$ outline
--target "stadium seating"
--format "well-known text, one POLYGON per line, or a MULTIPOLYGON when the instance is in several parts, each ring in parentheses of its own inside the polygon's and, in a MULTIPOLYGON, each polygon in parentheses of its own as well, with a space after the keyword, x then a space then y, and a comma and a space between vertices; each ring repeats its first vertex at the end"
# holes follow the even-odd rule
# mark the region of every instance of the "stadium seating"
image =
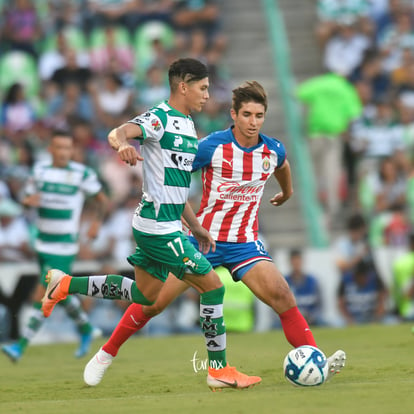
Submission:
POLYGON ((133 36, 133 42, 135 53, 136 64, 135 64, 138 81, 142 80, 142 79, 153 60, 154 54, 152 47, 152 42, 156 39, 160 39, 164 47, 168 49, 173 46, 174 38, 174 30, 168 25, 159 21, 150 21, 138 28, 133 36))
MULTIPOLYGON (((105 46, 106 42, 106 38, 105 29, 101 28, 94 28, 91 33, 89 43, 89 48, 92 50, 105 46)), ((128 32, 126 28, 120 27, 114 27, 114 40, 116 46, 124 47, 128 47, 130 44, 130 37, 128 32)))
POLYGON ((40 88, 40 83, 35 60, 30 54, 18 50, 5 53, 4 55, 0 57, 0 91, 5 91, 14 83, 19 82, 24 86, 27 97, 30 98, 37 96, 40 88))

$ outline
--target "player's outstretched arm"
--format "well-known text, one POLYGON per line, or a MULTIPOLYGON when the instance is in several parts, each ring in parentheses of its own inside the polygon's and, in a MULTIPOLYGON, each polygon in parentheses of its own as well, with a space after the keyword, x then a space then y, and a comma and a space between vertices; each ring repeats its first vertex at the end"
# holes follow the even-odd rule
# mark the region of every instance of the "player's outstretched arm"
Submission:
POLYGON ((141 128, 137 125, 130 123, 125 123, 119 127, 112 129, 108 135, 108 141, 110 145, 113 149, 117 151, 122 161, 130 165, 136 165, 137 161, 142 161, 143 157, 139 154, 135 147, 129 143, 129 140, 143 136, 141 128))
POLYGON ((293 186, 292 181, 291 170, 290 165, 287 158, 282 166, 282 167, 275 169, 274 175, 279 184, 281 188, 281 192, 277 193, 270 201, 273 205, 277 206, 281 205, 289 199, 293 194, 293 186))

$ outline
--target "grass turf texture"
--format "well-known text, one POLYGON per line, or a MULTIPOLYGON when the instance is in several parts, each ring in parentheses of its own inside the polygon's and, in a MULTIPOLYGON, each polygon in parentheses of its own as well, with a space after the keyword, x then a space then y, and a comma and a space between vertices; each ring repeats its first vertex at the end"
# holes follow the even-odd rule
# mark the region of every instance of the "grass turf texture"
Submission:
MULTIPOLYGON (((395 414, 412 412, 413 407, 414 371, 413 352, 414 338, 409 323, 395 326, 362 326, 343 329, 313 329, 320 348, 328 355, 340 347, 346 351, 348 359, 346 368, 330 382, 319 387, 305 388, 294 387, 284 379, 282 371, 283 360, 290 348, 280 330, 262 334, 228 334, 228 356, 230 363, 244 372, 262 376, 262 384, 244 391, 228 389, 213 394, 206 385, 206 371, 195 372, 192 360, 195 352, 201 360, 206 359, 201 335, 154 338, 135 337, 125 344, 116 360, 107 372, 101 384, 96 387, 89 387, 83 384, 83 369, 90 356, 79 361, 73 358, 75 344, 71 344, 30 347, 22 360, 17 364, 12 364, 4 355, 0 355, 0 413, 60 414, 73 413, 101 414, 110 413, 213 413, 238 413, 325 414, 358 413, 395 414)), ((93 352, 105 341, 101 339, 94 342, 93 352)), ((199 360, 195 367, 202 368, 199 360)))

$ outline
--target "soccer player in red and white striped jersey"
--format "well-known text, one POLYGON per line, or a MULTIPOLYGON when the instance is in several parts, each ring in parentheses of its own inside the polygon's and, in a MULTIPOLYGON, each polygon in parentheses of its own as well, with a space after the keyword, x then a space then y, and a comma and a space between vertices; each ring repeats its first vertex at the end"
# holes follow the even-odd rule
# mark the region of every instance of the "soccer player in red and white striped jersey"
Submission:
MULTIPOLYGON (((250 130, 256 132, 256 140, 248 136, 241 125, 241 121, 237 119, 235 126, 226 130, 213 133, 200 142, 199 151, 193 165, 193 170, 202 169, 203 193, 200 208, 197 215, 204 228, 208 230, 216 241, 236 243, 254 242, 258 237, 258 212, 266 181, 275 173, 283 187, 283 193, 278 195, 279 203, 288 199, 292 192, 289 167, 284 146, 280 141, 258 133, 261 122, 259 113, 259 121, 255 121, 255 127, 250 130)), ((246 115, 242 118, 249 118, 254 109, 247 106, 242 108, 246 115)), ((237 113, 231 112, 234 118, 241 117, 237 113)), ((247 124, 245 131, 249 131, 247 124)))
MULTIPOLYGON (((233 90, 233 97, 231 113, 234 125, 226 130, 213 133, 200 141, 198 151, 193 164, 193 171, 201 169, 202 173, 203 195, 197 216, 203 227, 209 231, 216 243, 216 249, 205 255, 214 268, 221 265, 230 271, 235 281, 241 281, 261 300, 268 305, 279 315, 286 338, 293 347, 304 345, 317 346, 308 324, 296 306, 295 298, 287 283, 258 237, 258 212, 266 181, 274 175, 281 189, 270 201, 275 206, 283 205, 293 194, 290 165, 287 159, 284 144, 259 132, 264 122, 267 106, 267 96, 262 86, 257 81, 249 81, 233 90)), ((109 340, 85 368, 85 378, 92 376, 102 378, 107 366, 101 365, 99 373, 91 372, 97 368, 95 361, 101 352, 110 362, 116 355, 121 345, 134 333, 145 325, 149 319, 161 312, 178 296, 187 289, 188 285, 174 277, 169 276, 153 306, 133 304, 129 307, 109 340)), ((330 377, 344 366, 346 357, 343 351, 339 350, 328 358, 330 377)), ((190 241, 198 247, 196 239, 190 235, 190 241)))

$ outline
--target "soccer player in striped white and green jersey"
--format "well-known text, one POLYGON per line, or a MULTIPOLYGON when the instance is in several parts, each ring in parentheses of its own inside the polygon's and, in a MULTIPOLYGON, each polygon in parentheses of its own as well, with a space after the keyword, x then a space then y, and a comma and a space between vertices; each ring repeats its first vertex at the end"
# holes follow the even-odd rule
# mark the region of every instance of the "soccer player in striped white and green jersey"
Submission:
MULTIPOLYGON (((224 287, 211 265, 202 254, 215 249, 215 243, 209 232, 200 225, 188 201, 192 164, 198 148, 198 141, 190 112, 200 111, 209 97, 208 89, 209 85, 207 67, 196 59, 179 59, 169 67, 170 98, 147 112, 111 131, 108 140, 112 148, 117 151, 121 160, 133 166, 139 161, 143 162, 144 185, 142 199, 133 217, 132 229, 137 246, 135 253, 127 257, 135 270, 135 281, 119 275, 86 276, 74 278, 57 269, 49 271, 49 284, 43 300, 42 309, 46 317, 50 315, 56 303, 74 293, 103 298, 124 300, 147 305, 154 303, 170 272, 200 292, 200 322, 205 338, 209 362, 207 382, 211 389, 228 387, 237 388, 248 388, 260 382, 262 378, 243 374, 226 363, 226 336, 223 314, 224 287), (182 230, 181 215, 185 219, 199 245, 199 251, 192 245, 182 230), (141 144, 141 153, 129 142, 137 138, 141 144)), ((99 365, 109 365, 112 356, 104 352, 94 361, 99 365)), ((99 381, 84 378, 87 384, 96 385, 99 381)))
MULTIPOLYGON (((28 322, 25 326, 18 342, 3 346, 2 351, 14 362, 18 361, 22 356, 30 341, 43 325, 44 317, 41 308, 41 300, 45 293, 47 284, 46 277, 49 270, 56 267, 70 273, 79 248, 78 241, 81 214, 86 197, 93 197, 95 205, 96 219, 92 221, 87 236, 92 239, 97 236, 107 205, 107 198, 94 170, 84 165, 71 160, 73 152, 73 138, 65 131, 57 130, 53 132, 49 148, 50 160, 40 162, 35 165, 32 173, 24 189, 23 205, 37 209, 36 225, 36 237, 34 245, 40 268, 40 280, 32 296, 33 304, 28 322)), ((70 296, 60 303, 70 318, 74 320, 80 334, 80 344, 74 356, 81 357, 86 355, 89 350, 92 339, 92 328, 78 298, 74 296, 70 296)))

